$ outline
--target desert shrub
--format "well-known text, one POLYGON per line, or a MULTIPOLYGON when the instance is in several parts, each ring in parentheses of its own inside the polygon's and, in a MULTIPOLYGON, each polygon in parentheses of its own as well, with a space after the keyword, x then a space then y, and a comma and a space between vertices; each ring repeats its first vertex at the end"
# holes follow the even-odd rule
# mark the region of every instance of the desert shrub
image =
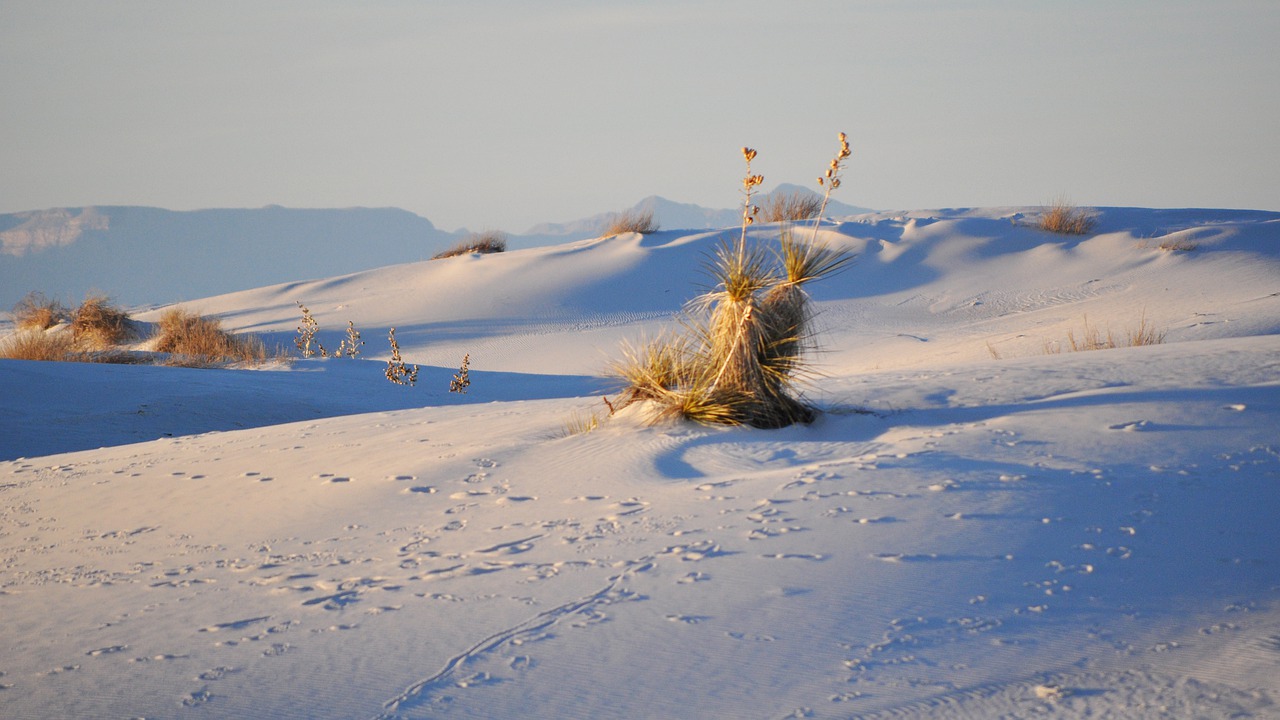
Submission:
POLYGON ((389 335, 389 341, 392 352, 392 358, 388 362, 384 373, 388 380, 395 384, 413 386, 416 382, 419 370, 417 364, 410 367, 403 362, 395 335, 395 328, 390 328, 389 335))
POLYGON ((1044 231, 1061 234, 1080 235, 1089 233, 1095 225, 1095 217, 1093 212, 1088 210, 1079 208, 1064 198, 1060 198, 1047 206, 1036 223, 1036 227, 1044 231))
POLYGON ((24 296, 13 308, 12 313, 16 328, 20 330, 32 329, 37 330, 44 330, 68 319, 69 315, 68 309, 59 302, 48 298, 39 292, 33 291, 24 296))
POLYGON ((360 352, 359 348, 365 344, 361 338, 360 334, 354 327, 353 321, 348 321, 348 328, 346 332, 346 337, 342 339, 335 357, 345 357, 354 359, 359 356, 360 352))
POLYGON ((0 341, 0 358, 19 360, 48 361, 68 361, 78 359, 79 353, 76 352, 71 335, 65 332, 46 332, 42 329, 27 328, 6 337, 0 341))
POLYGON ((128 315, 122 310, 112 305, 106 296, 90 294, 73 313, 71 321, 72 338, 78 348, 89 350, 106 350, 133 337, 134 329, 128 315))
POLYGON ((603 236, 610 236, 633 232, 643 234, 655 233, 660 228, 655 219, 652 210, 630 209, 619 213, 615 213, 612 217, 603 236))
MULTIPOLYGON (((773 428, 812 420, 815 410, 799 398, 794 386, 804 367, 802 353, 811 343, 811 300, 802 285, 840 271, 850 260, 847 255, 816 242, 817 220, 807 242, 786 231, 772 256, 766 249, 746 243, 747 227, 753 224, 761 209, 752 203, 754 189, 764 178, 751 172, 756 150, 742 148, 747 170, 743 182, 742 232, 735 242, 725 242, 707 266, 715 287, 690 303, 689 334, 682 339, 663 338, 638 346, 624 346, 623 359, 611 369, 628 384, 622 394, 623 404, 640 400, 655 400, 658 419, 679 417, 705 423, 773 428)), ((817 216, 825 207, 831 191, 840 186, 839 174, 850 153, 845 135, 840 133, 841 148, 821 182, 826 188, 817 216)))
POLYGON ((762 219, 766 222, 795 222, 812 219, 818 216, 823 205, 821 196, 813 194, 798 192, 787 194, 776 192, 767 196, 762 207, 762 219))
POLYGON ((296 303, 302 312, 301 324, 296 329, 297 334, 294 341, 303 358, 309 358, 318 352, 323 357, 327 357, 327 351, 317 339, 318 323, 311 315, 309 309, 300 302, 296 303))
POLYGON ((450 392, 465 394, 470 386, 471 383, 469 375, 469 353, 464 356, 459 372, 454 374, 450 384, 450 392))
POLYGON ((433 256, 432 260, 446 258, 473 253, 486 254, 506 252, 507 246, 507 235, 499 231, 487 231, 479 233, 473 233, 469 235, 462 241, 456 245, 433 256))
POLYGON ((254 364, 265 362, 270 356, 262 340, 255 335, 234 335, 222 329, 219 319, 204 317, 174 306, 160 318, 155 331, 154 351, 172 354, 169 364, 189 366, 205 366, 227 362, 241 362, 254 364))

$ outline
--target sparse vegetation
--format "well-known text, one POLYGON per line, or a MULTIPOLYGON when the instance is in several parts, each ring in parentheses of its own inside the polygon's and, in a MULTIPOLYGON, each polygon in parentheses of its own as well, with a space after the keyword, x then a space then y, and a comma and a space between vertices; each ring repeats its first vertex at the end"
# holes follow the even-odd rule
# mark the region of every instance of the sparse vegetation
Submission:
MULTIPOLYGON (((656 401, 658 418, 679 417, 705 423, 773 428, 812 420, 815 411, 796 395, 795 384, 803 368, 803 352, 811 343, 810 300, 802 285, 840 271, 850 259, 846 254, 816 243, 817 219, 810 240, 803 241, 786 231, 772 256, 764 247, 747 245, 747 230, 762 210, 753 203, 754 189, 763 182, 763 176, 752 173, 751 163, 757 153, 751 148, 742 148, 747 170, 743 180, 742 232, 735 242, 723 244, 708 267, 716 288, 693 301, 688 336, 662 337, 638 346, 624 345, 622 360, 613 365, 613 373, 627 384, 622 394, 623 404, 643 400, 656 401)), ((845 134, 839 134, 841 147, 820 184, 827 187, 817 214, 824 208, 832 190, 840 186, 839 174, 850 153, 845 134)))
POLYGON ((485 231, 468 235, 465 239, 456 245, 433 256, 432 260, 441 259, 474 253, 483 254, 501 253, 506 251, 508 240, 506 234, 499 231, 485 231))
POLYGON ((70 334, 65 332, 47 332, 42 329, 26 328, 0 340, 0 358, 16 360, 47 361, 73 361, 82 359, 81 354, 76 351, 70 334))
POLYGON ((346 332, 346 336, 340 343, 336 356, 341 357, 345 357, 353 359, 359 356, 361 347, 365 344, 361 338, 360 334, 354 327, 353 321, 348 321, 348 328, 346 332))
POLYGON ((797 222, 811 219, 819 216, 823 205, 822 198, 816 194, 797 192, 786 194, 776 192, 767 196, 762 207, 762 217, 764 222, 797 222))
POLYGON ((603 236, 612 236, 627 233, 652 234, 660 228, 655 220, 652 210, 630 209, 613 215, 603 236))
POLYGON ((465 355, 459 372, 454 374, 453 378, 450 385, 450 392, 465 394, 470 386, 469 369, 469 353, 465 355))
POLYGON ((67 320, 69 316, 69 310, 59 302, 48 298, 42 293, 34 291, 24 296, 13 308, 12 313, 15 325, 18 330, 45 330, 67 320))
POLYGON ((1066 343, 1055 343, 1046 341, 1044 348, 1045 354, 1056 354, 1064 351, 1075 352, 1163 344, 1166 333, 1158 330, 1149 321, 1144 312, 1141 317, 1137 328, 1129 330, 1122 336, 1118 336, 1109 329, 1104 332, 1096 326, 1090 324, 1089 319, 1085 315, 1083 330, 1078 336, 1074 330, 1068 332, 1066 343))
POLYGON ((327 357, 327 351, 317 339, 318 323, 311 315, 309 309, 298 301, 297 306, 302 310, 301 325, 296 328, 297 334, 294 341, 303 358, 310 358, 318 352, 321 357, 327 357))
POLYGON ((395 384, 413 386, 416 382, 419 370, 418 366, 414 365, 410 368, 402 360, 398 343, 395 337, 395 327, 389 330, 389 340, 392 352, 392 358, 387 363, 385 374, 388 380, 395 384))
POLYGON ((157 324, 154 337, 154 351, 171 354, 167 364, 191 367, 205 367, 221 363, 238 362, 257 364, 267 361, 271 356, 262 340, 254 335, 235 335, 223 330, 219 320, 198 315, 178 307, 174 307, 164 313, 157 324))
POLYGON ((133 336, 134 329, 128 316, 124 311, 113 305, 105 295, 90 294, 72 314, 71 322, 72 340, 78 349, 92 351, 110 349, 133 336))
POLYGON ((1077 235, 1088 234, 1094 227, 1096 223, 1095 214, 1089 210, 1079 208, 1064 198, 1059 198, 1046 207, 1036 223, 1036 227, 1041 230, 1060 234, 1077 235))

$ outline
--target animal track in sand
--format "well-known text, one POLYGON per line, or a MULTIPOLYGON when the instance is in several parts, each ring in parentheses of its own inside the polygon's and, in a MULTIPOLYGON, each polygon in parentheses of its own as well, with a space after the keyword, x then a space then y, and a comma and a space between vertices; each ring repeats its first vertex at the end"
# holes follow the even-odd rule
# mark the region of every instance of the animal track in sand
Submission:
POLYGON ((106 655, 118 654, 128 649, 128 645, 115 645, 92 650, 85 653, 86 656, 95 657, 106 655))
POLYGON ((333 473, 320 473, 313 476, 313 479, 324 481, 326 483, 347 483, 351 481, 351 477, 337 475, 333 473))

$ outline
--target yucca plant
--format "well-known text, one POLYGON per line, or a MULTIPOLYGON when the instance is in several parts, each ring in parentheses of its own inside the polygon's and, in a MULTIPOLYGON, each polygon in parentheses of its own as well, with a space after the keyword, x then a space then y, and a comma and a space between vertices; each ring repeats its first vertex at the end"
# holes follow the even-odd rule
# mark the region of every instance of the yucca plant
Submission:
MULTIPOLYGON (((712 289, 690 303, 688 333, 680 339, 663 338, 638 346, 624 345, 622 361, 614 365, 614 373, 628 384, 622 394, 623 404, 641 400, 656 400, 659 418, 677 417, 713 424, 743 424, 759 427, 779 427, 812 420, 814 410, 799 398, 794 386, 803 366, 802 353, 811 340, 810 300, 802 285, 840 271, 849 261, 848 255, 816 242, 817 220, 810 241, 799 241, 789 230, 784 233, 776 253, 747 243, 747 230, 761 210, 753 202, 754 189, 763 182, 763 176, 752 173, 751 163, 758 153, 745 146, 742 151, 747 168, 743 183, 742 230, 736 241, 721 245, 707 266, 714 283, 712 289)), ((840 134, 841 149, 821 183, 828 189, 820 207, 824 209, 831 190, 839 186, 839 173, 849 152, 845 134, 840 134)))

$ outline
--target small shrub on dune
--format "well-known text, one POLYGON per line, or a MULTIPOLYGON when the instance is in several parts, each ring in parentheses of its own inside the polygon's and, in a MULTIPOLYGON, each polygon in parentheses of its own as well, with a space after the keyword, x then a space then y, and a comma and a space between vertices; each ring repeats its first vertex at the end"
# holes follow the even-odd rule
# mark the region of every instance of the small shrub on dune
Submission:
POLYGON ((1035 226, 1041 230, 1060 234, 1079 235, 1088 234, 1094 227, 1096 223, 1095 216, 1091 211, 1079 208, 1065 199, 1061 198, 1049 205, 1041 215, 1035 226))
POLYGON ((603 236, 612 236, 627 233, 652 234, 660 228, 655 220, 652 210, 631 209, 613 215, 603 236))
POLYGON ((303 358, 310 358, 318 351, 321 357, 328 357, 327 351, 317 338, 318 328, 318 323, 310 313, 309 309, 300 302, 296 302, 302 313, 301 325, 296 328, 297 333, 294 342, 303 358))
POLYGON ((0 340, 0 358, 19 360, 44 361, 70 361, 79 359, 79 355, 76 351, 71 335, 65 332, 46 332, 42 329, 27 328, 0 340))
POLYGON ((56 300, 51 300, 39 292, 30 292, 14 306, 12 313, 16 328, 20 330, 44 330, 68 319, 69 315, 68 309, 56 300))
POLYGON ((154 351, 171 354, 170 364, 197 367, 233 362, 256 364, 264 362, 271 357, 261 339, 252 335, 234 335, 222 329, 218 319, 204 317, 176 307, 167 311, 159 320, 155 333, 154 351))
POLYGON ((507 237, 504 233, 497 231, 487 231, 480 233, 473 233, 456 245, 433 256, 432 260, 440 259, 475 253, 488 254, 505 252, 507 248, 507 237))
POLYGON ((91 295, 73 312, 71 322, 72 338, 77 347, 86 350, 108 350, 134 336, 134 329, 128 315, 122 310, 112 305, 107 297, 102 295, 91 295))
POLYGON ((765 198, 762 208, 762 217, 764 222, 796 222, 808 220, 818 217, 823 205, 821 197, 813 194, 797 192, 787 194, 775 192, 765 198))
POLYGON ((388 380, 394 384, 412 386, 416 384, 419 368, 416 364, 411 366, 406 365, 401 357, 399 345, 395 337, 395 328, 390 328, 389 335, 389 341, 392 352, 392 357, 388 362, 384 373, 388 380))

